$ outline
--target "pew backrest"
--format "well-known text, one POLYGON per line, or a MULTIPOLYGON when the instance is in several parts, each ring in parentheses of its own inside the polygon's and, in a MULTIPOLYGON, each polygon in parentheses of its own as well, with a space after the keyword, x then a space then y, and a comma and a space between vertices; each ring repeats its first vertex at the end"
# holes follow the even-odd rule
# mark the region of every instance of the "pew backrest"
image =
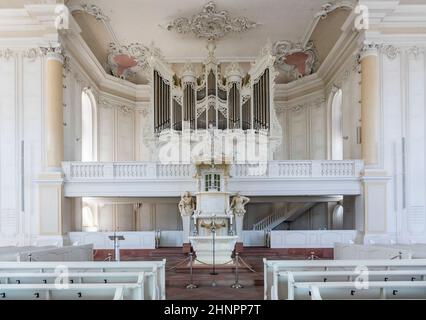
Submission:
POLYGON ((271 299, 271 290, 274 280, 274 274, 281 271, 311 271, 354 270, 359 267, 366 268, 371 271, 378 270, 422 270, 426 269, 426 259, 379 260, 270 260, 264 259, 264 299, 271 299))
POLYGON ((317 300, 328 299, 334 300, 345 299, 426 299, 426 281, 370 281, 366 287, 357 287, 354 282, 296 282, 291 285, 288 292, 289 300, 304 300, 313 299, 317 300))
POLYGON ((97 262, 93 261, 81 262, 18 262, 0 262, 0 278, 2 273, 55 273, 62 272, 65 270, 70 273, 86 272, 103 273, 112 273, 119 272, 123 273, 130 272, 140 272, 144 271, 153 273, 154 283, 152 290, 155 299, 159 299, 163 300, 166 298, 165 287, 165 270, 166 260, 164 259, 161 261, 137 261, 115 262, 97 262))
POLYGON ((365 270, 355 271, 350 271, 346 270, 342 271, 290 271, 278 272, 274 279, 271 289, 271 299, 273 300, 288 299, 288 289, 293 283, 314 282, 351 282, 364 283, 374 281, 424 281, 426 278, 426 269, 422 270, 393 270, 371 271, 366 272, 365 270))
POLYGON ((69 284, 66 286, 59 288, 53 284, 4 284, 0 285, 0 301, 5 300, 90 300, 108 300, 106 299, 122 300, 126 299, 133 300, 143 300, 144 283, 141 281, 137 283, 93 284, 69 284))
POLYGON ((70 284, 104 284, 137 283, 141 281, 141 276, 144 283, 144 290, 143 295, 145 300, 154 300, 158 299, 158 290, 156 280, 156 276, 154 272, 117 272, 113 273, 107 272, 102 273, 98 272, 78 272, 76 273, 0 273, 0 286, 6 284, 31 284, 35 285, 42 284, 57 284, 61 285, 70 284))

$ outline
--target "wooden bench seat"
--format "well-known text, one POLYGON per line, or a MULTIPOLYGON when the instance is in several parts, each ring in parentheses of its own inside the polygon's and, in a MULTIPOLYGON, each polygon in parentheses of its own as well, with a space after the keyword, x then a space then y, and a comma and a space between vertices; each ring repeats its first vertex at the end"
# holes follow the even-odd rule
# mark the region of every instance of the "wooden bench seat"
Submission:
POLYGON ((426 281, 370 281, 367 288, 357 288, 355 282, 296 282, 289 286, 288 296, 290 300, 305 300, 309 299, 313 300, 328 299, 334 300, 345 299, 426 299, 426 281))
POLYGON ((98 284, 106 283, 133 282, 136 278, 136 273, 145 272, 146 282, 144 286, 144 293, 145 299, 152 300, 160 299, 164 300, 166 296, 165 291, 165 260, 161 261, 142 261, 120 262, 91 262, 93 261, 77 262, 0 262, 0 281, 17 284, 16 282, 32 284, 42 283, 48 284, 54 282, 54 278, 61 272, 67 272, 70 282, 98 284))
POLYGON ((132 284, 128 283, 102 284, 67 284, 67 287, 59 288, 53 284, 4 284, 0 285, 0 301, 5 300, 123 300, 127 299, 132 300, 144 300, 143 287, 143 281, 140 282, 132 284))
POLYGON ((351 282, 358 281, 359 284, 362 281, 376 282, 381 281, 385 282, 392 281, 404 281, 408 282, 419 281, 424 281, 426 276, 426 270, 390 270, 386 271, 370 271, 367 273, 363 273, 351 271, 306 271, 292 272, 290 271, 277 273, 274 279, 272 290, 272 300, 283 299, 289 299, 288 292, 290 286, 295 283, 314 282, 320 282, 324 283, 335 282, 351 282))
MULTIPOLYGON (((354 272, 360 267, 367 268, 370 273, 374 271, 420 271, 420 274, 426 270, 426 259, 386 260, 299 260, 268 260, 264 259, 264 299, 273 299, 282 298, 281 293, 277 297, 276 292, 279 288, 274 288, 274 283, 276 283, 276 278, 279 273, 284 271, 301 272, 342 271, 345 272, 354 272)), ((343 275, 339 275, 344 277, 338 280, 347 281, 343 275)), ((378 278, 384 274, 377 274, 378 278)), ((409 273, 407 276, 411 280, 409 273)), ((339 276, 336 273, 334 277, 339 276)), ((322 281, 324 280, 319 278, 317 279, 322 281)), ((384 279, 376 279, 379 280, 385 280, 384 279)), ((393 275, 395 278, 396 274, 393 275)))

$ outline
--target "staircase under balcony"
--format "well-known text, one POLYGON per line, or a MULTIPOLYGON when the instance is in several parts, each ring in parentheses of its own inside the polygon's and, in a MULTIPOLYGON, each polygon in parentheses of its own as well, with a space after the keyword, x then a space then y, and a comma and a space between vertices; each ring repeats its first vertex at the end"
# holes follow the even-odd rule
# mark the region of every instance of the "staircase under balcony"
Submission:
POLYGON ((300 203, 282 204, 274 207, 273 212, 269 215, 267 217, 263 218, 253 225, 253 230, 262 231, 268 231, 272 230, 278 226, 282 223, 286 221, 293 221, 299 217, 314 206, 317 204, 314 202, 309 202, 307 203, 300 203))

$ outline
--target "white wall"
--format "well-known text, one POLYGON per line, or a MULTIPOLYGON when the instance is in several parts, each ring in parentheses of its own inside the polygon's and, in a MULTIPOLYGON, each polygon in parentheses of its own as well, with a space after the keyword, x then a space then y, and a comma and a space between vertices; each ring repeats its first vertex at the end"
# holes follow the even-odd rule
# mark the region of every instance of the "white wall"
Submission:
POLYGON ((418 51, 416 47, 396 47, 397 55, 393 54, 395 47, 384 47, 380 55, 381 66, 380 70, 382 82, 382 104, 381 113, 382 117, 380 153, 380 165, 391 177, 387 190, 388 201, 387 230, 388 234, 396 237, 398 241, 426 241, 426 211, 425 207, 426 189, 425 163, 426 157, 425 139, 426 103, 425 95, 426 87, 426 59, 424 48, 418 51), (405 138, 405 153, 403 140, 405 138))
POLYGON ((276 102, 278 109, 277 115, 283 130, 283 141, 275 155, 275 160, 302 160, 309 159, 316 160, 327 159, 327 111, 324 97, 321 94, 320 96, 303 98, 293 102, 276 102))
POLYGON ((26 49, 0 49, 0 245, 15 244, 23 245, 31 242, 31 235, 38 234, 38 193, 37 186, 34 182, 43 167, 43 157, 42 153, 43 145, 43 79, 44 61, 38 51, 26 49), (21 167, 21 157, 23 157, 23 167, 21 167), (22 140, 25 148, 21 150, 22 140))
POLYGON ((178 199, 174 202, 172 201, 162 202, 161 199, 148 201, 114 198, 96 199, 88 198, 84 200, 84 204, 89 206, 95 216, 95 225, 100 232, 117 231, 143 231, 166 230, 182 230, 182 220, 178 208, 178 199))
POLYGON ((342 89, 342 128, 343 150, 343 159, 361 159, 361 147, 358 129, 361 125, 361 92, 360 86, 361 76, 359 72, 360 68, 358 63, 356 54, 354 52, 343 64, 326 85, 327 109, 327 146, 328 158, 332 160, 332 147, 333 143, 332 134, 332 103, 335 92, 342 89))
POLYGON ((99 110, 99 147, 100 161, 131 161, 135 160, 135 150, 134 146, 135 134, 134 125, 135 117, 134 110, 123 107, 119 108, 109 105, 101 104, 99 110))

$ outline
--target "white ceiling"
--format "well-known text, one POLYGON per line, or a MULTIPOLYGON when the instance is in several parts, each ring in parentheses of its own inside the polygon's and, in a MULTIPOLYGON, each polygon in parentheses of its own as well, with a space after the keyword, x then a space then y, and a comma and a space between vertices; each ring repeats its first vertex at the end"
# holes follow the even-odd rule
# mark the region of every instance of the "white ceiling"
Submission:
MULTIPOLYGON (((164 26, 176 18, 184 16, 189 18, 200 12, 208 0, 122 0, 118 1, 102 0, 83 1, 79 0, 70 0, 67 5, 82 4, 86 3, 96 5, 102 9, 104 14, 110 17, 110 23, 120 42, 124 45, 136 42, 148 45, 152 42, 160 49, 168 61, 175 62, 184 62, 188 60, 203 60, 207 53, 205 48, 206 40, 196 38, 191 34, 182 35, 175 32, 166 30, 159 25, 164 26)), ((231 17, 245 16, 252 21, 263 25, 240 34, 229 34, 224 38, 218 41, 216 55, 222 60, 232 60, 235 56, 240 61, 251 60, 258 55, 259 51, 266 43, 268 38, 273 42, 279 40, 301 41, 314 16, 328 0, 216 0, 217 10, 227 10, 231 17)))

